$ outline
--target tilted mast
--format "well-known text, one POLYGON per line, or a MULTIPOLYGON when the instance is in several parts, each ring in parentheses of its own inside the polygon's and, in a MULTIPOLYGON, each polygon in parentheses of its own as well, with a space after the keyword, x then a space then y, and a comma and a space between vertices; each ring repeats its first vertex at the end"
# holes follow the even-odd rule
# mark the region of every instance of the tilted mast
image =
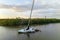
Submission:
POLYGON ((31 9, 30 15, 28 23, 28 28, 26 29, 29 29, 31 21, 32 11, 33 13, 34 1, 36 0, 33 0, 32 6, 31 9))

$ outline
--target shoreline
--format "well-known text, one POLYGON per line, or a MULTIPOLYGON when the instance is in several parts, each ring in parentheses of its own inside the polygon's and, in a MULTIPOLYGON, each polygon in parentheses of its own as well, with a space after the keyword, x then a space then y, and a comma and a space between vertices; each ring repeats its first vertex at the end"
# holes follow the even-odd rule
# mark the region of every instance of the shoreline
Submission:
MULTIPOLYGON (((17 19, 0 19, 0 26, 15 26, 24 25, 28 25, 28 20, 30 19, 19 19, 15 18, 17 19)), ((31 19, 31 21, 30 25, 35 25, 35 24, 37 25, 41 25, 53 23, 60 23, 60 19, 51 19, 53 18, 49 19, 39 18, 34 18, 36 19, 31 19)))

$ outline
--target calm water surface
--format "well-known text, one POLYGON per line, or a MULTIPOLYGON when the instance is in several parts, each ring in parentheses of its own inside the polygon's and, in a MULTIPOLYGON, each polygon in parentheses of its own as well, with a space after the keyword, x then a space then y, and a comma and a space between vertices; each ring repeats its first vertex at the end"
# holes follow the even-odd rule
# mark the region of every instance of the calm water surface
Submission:
POLYGON ((17 27, 19 26, 15 27, 8 27, 0 26, 0 40, 60 40, 60 23, 56 23, 58 24, 53 24, 41 25, 35 25, 31 27, 35 27, 41 30, 41 32, 32 33, 28 34, 30 33, 26 34, 18 34, 18 32, 17 31, 22 28, 26 26, 21 26, 17 27))

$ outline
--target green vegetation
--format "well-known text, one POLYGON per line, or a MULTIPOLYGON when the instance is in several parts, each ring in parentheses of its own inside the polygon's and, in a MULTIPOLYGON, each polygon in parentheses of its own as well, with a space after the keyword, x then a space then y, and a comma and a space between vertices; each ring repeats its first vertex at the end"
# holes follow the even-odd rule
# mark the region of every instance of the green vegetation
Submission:
MULTIPOLYGON (((17 19, 0 19, 0 25, 3 26, 16 26, 23 25, 27 25, 28 23, 28 19, 21 19, 15 18, 17 19)), ((36 18, 35 19, 31 19, 31 25, 36 24, 43 24, 56 23, 60 23, 60 19, 45 19, 41 18, 43 19, 36 18)))

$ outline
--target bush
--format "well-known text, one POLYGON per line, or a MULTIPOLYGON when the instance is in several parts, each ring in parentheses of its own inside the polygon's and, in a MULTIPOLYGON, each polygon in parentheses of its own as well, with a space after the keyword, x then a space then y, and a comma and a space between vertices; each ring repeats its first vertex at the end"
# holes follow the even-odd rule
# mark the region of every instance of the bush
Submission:
MULTIPOLYGON (((5 26, 16 26, 23 25, 27 25, 29 20, 30 19, 19 19, 15 18, 17 19, 0 19, 0 25, 5 26)), ((37 18, 35 19, 31 19, 31 21, 30 25, 35 24, 43 24, 56 23, 60 23, 60 19, 41 19, 37 18)))

